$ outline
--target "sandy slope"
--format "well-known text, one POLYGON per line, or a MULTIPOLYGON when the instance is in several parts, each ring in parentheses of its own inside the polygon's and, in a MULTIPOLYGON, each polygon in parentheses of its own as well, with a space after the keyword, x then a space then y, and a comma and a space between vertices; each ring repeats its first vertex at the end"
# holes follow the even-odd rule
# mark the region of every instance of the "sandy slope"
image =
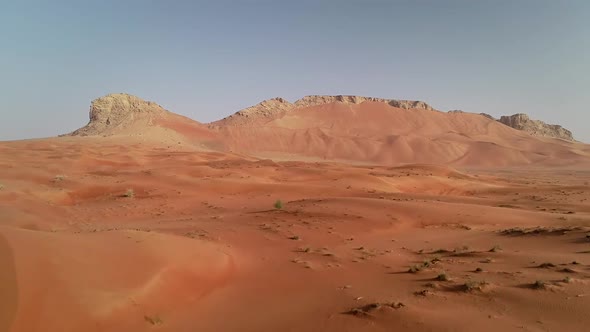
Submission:
MULTIPOLYGON (((0 331, 20 332, 115 331, 435 331, 585 331, 590 321, 585 311, 590 307, 590 174, 587 168, 551 169, 456 169, 425 164, 396 167, 291 161, 279 162, 214 152, 195 151, 193 144, 155 144, 137 137, 66 138, 0 143, 0 282, 0 331), (285 202, 282 211, 272 208, 278 198, 285 202), (449 280, 437 280, 443 272, 449 280), (131 188, 134 197, 125 197, 131 188)), ((516 134, 490 126, 478 127, 478 118, 469 123, 475 137, 479 131, 494 131, 497 145, 516 134)), ((522 136, 518 144, 536 149, 539 143, 522 136)), ((274 120, 289 128, 298 128, 296 119, 274 120)), ((564 143, 548 140, 546 144, 562 147, 564 143)), ((375 121, 375 136, 384 134, 375 121)), ((333 133, 344 129, 334 124, 333 133)))
POLYGON ((227 152, 260 157, 269 156, 275 158, 281 156, 290 159, 336 160, 351 163, 394 165, 413 163, 429 163, 456 166, 487 167, 530 166, 590 167, 590 149, 587 144, 551 138, 535 137, 500 123, 483 115, 459 112, 439 112, 424 103, 415 101, 383 100, 351 96, 314 96, 306 97, 292 104, 281 98, 268 100, 223 119, 206 125, 171 112, 154 103, 126 94, 113 94, 96 99, 91 103, 89 124, 68 135, 102 137, 116 141, 118 137, 133 138, 133 142, 142 142, 187 150, 227 152))
POLYGON ((166 314, 201 298, 223 286, 231 276, 233 268, 231 257, 214 245, 163 234, 132 231, 115 231, 90 234, 34 231, 3 227, 0 232, 7 248, 2 252, 3 260, 14 262, 16 279, 11 289, 17 295, 2 301, 11 313, 12 331, 71 331, 142 330, 146 323, 136 318, 157 319, 153 314, 166 314))
POLYGON ((266 116, 267 121, 236 124, 231 122, 217 121, 211 129, 219 132, 232 150, 249 154, 286 153, 303 156, 366 162, 383 164, 418 163, 431 163, 464 166, 562 165, 589 164, 590 156, 587 151, 587 145, 556 139, 534 137, 499 123, 479 114, 465 113, 445 113, 433 110, 396 108, 384 103, 367 101, 359 104, 350 104, 337 102, 293 109, 288 112, 278 112, 274 118, 266 116))

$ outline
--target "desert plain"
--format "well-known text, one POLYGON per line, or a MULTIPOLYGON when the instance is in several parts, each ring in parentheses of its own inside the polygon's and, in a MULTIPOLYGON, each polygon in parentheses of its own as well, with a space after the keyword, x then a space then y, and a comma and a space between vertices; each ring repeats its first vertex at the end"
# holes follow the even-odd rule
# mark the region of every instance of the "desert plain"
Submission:
POLYGON ((587 331, 590 319, 590 146, 584 143, 531 135, 478 114, 441 112, 418 105, 393 105, 377 101, 326 101, 296 106, 275 99, 254 109, 212 124, 201 124, 124 94, 96 101, 91 108, 89 125, 67 136, 0 143, 0 332, 61 331, 587 331))

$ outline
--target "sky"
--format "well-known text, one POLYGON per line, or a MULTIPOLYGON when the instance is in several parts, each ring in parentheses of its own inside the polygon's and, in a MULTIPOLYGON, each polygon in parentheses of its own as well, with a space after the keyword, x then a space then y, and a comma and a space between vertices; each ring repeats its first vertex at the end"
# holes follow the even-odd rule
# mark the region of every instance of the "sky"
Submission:
POLYGON ((69 132, 87 124, 90 101, 109 93, 126 92, 156 102, 169 110, 203 122, 213 121, 269 98, 282 97, 292 101, 311 94, 344 94, 422 100, 441 110, 460 110, 497 116, 524 112, 534 118, 561 125, 573 131, 576 139, 590 143, 590 1, 507 0, 471 1, 284 0, 254 0, 168 1, 138 0, 68 1, 58 0, 36 1, 0 1, 0 140, 8 140, 52 136, 69 132))

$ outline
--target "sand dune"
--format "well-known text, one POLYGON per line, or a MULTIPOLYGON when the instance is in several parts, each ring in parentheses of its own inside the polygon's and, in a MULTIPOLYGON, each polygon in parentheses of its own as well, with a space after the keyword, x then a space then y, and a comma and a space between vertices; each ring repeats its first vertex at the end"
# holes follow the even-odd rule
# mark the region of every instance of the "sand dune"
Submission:
POLYGON ((73 132, 72 136, 99 136, 114 139, 118 137, 132 137, 137 141, 188 150, 228 152, 259 157, 298 159, 333 160, 388 165, 423 163, 478 167, 537 166, 590 166, 590 153, 586 144, 561 139, 531 136, 527 132, 514 129, 484 115, 461 112, 441 112, 422 102, 391 100, 350 96, 308 96, 292 104, 281 98, 268 100, 221 120, 206 125, 168 111, 156 104, 125 94, 113 94, 94 100, 91 105, 89 124, 73 132))
POLYGON ((187 144, 173 147, 116 135, 112 137, 72 137, 1 143, 0 189, 0 285, 3 295, 0 301, 0 329, 11 332, 126 331, 389 331, 393 329, 418 331, 449 330, 519 331, 523 329, 583 331, 589 323, 585 310, 589 305, 590 270, 588 239, 590 228, 590 173, 584 168, 519 169, 469 168, 427 164, 383 166, 327 162, 267 160, 215 152, 196 151, 187 144), (283 203, 282 210, 272 207, 279 198, 283 203))
POLYGON ((584 143, 533 136, 478 114, 439 112, 422 102, 343 97, 305 98, 293 104, 279 98, 248 109, 232 117, 205 125, 170 112, 156 104, 127 95, 110 95, 92 103, 89 125, 62 137, 0 143, 0 331, 15 332, 140 331, 469 331, 585 331, 590 323, 586 310, 590 305, 590 148, 584 143))
POLYGON ((132 231, 113 231, 88 234, 66 232, 54 233, 1 227, 0 234, 5 244, 1 256, 3 261, 12 261, 13 269, 2 270, 2 280, 13 280, 9 285, 10 295, 2 297, 2 306, 9 314, 2 321, 6 331, 72 331, 139 330, 145 327, 145 319, 158 320, 157 315, 163 315, 196 301, 229 282, 234 269, 231 257, 214 244, 161 234, 132 231))
POLYGON ((579 164, 588 164, 590 154, 584 151, 586 145, 557 139, 534 137, 478 114, 464 113, 445 113, 433 110, 396 108, 381 102, 366 101, 359 104, 352 104, 336 102, 292 109, 288 112, 278 112, 276 118, 268 118, 266 122, 243 123, 239 125, 218 123, 210 128, 221 133, 231 150, 255 155, 261 153, 285 153, 318 158, 368 162, 382 164, 429 163, 468 166, 562 165, 579 164))

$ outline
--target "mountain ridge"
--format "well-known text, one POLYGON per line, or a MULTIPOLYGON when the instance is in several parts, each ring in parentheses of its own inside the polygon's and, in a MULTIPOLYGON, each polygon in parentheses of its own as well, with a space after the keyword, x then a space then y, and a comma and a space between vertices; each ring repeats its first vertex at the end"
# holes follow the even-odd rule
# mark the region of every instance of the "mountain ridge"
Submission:
MULTIPOLYGON (((168 145, 181 144, 190 149, 229 152, 252 156, 276 156, 280 158, 318 158, 324 160, 346 160, 357 162, 394 165, 419 162, 460 166, 508 166, 534 164, 545 165, 563 165, 590 162, 590 146, 574 141, 550 137, 546 131, 536 130, 536 137, 526 130, 517 130, 487 115, 459 111, 441 112, 424 102, 353 96, 306 96, 293 103, 279 97, 263 101, 220 120, 203 124, 171 112, 156 104, 128 94, 112 94, 96 99, 91 103, 89 124, 67 135, 74 136, 141 136, 142 141, 164 142, 168 145)), ((520 120, 536 121, 519 115, 520 120)), ((537 120, 535 129, 545 123, 537 120)))

